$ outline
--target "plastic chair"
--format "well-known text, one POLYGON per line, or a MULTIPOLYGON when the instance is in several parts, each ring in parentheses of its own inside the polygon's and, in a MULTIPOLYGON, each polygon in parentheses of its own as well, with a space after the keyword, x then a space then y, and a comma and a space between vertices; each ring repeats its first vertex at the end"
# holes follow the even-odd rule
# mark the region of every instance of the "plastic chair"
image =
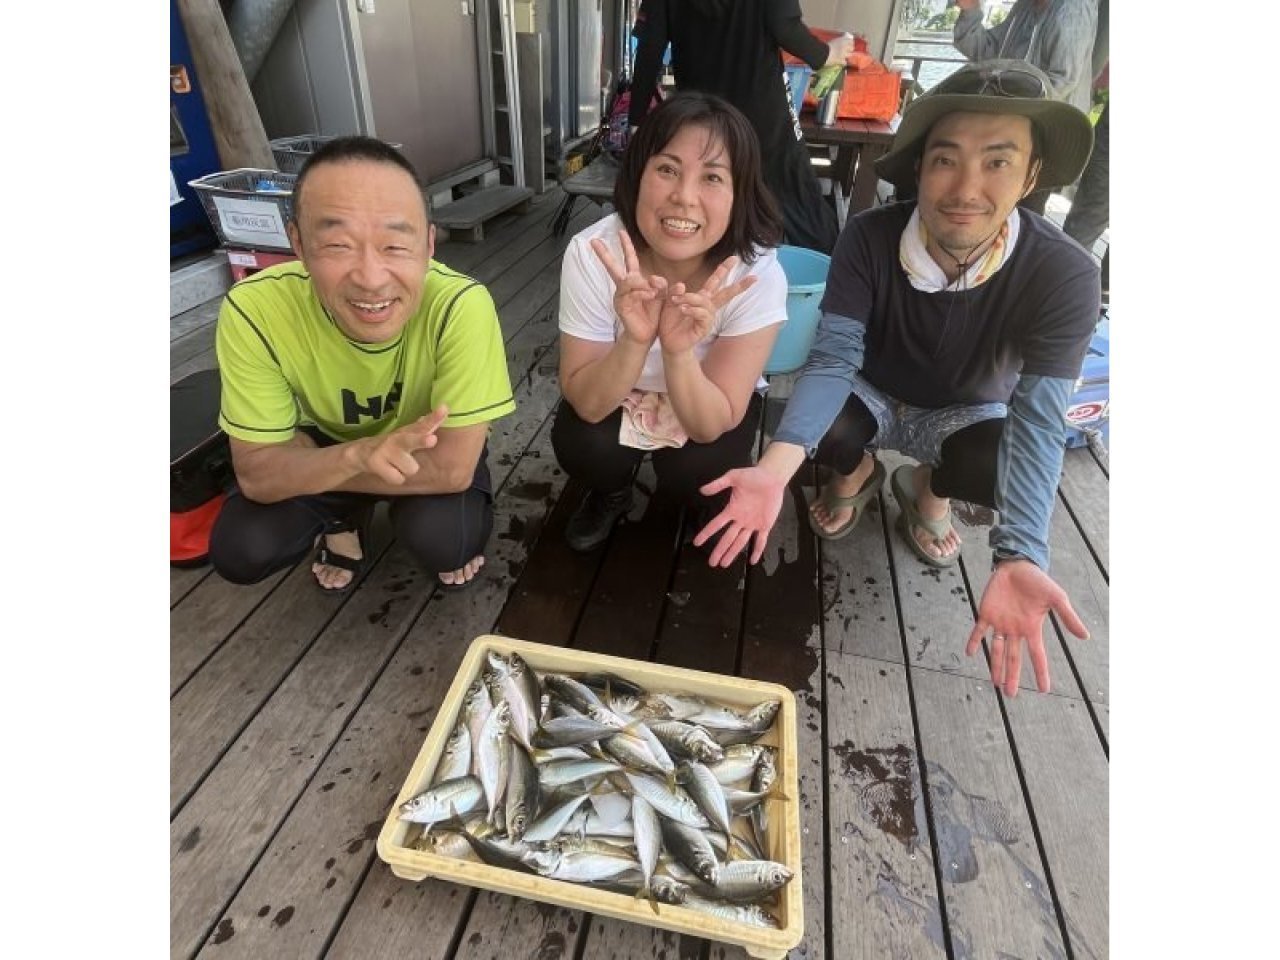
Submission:
POLYGON ((800 368, 804 363, 811 348, 820 314, 819 306, 825 288, 831 257, 810 249, 784 245, 777 248, 777 256, 788 281, 787 317, 764 368, 766 375, 790 373, 800 368))

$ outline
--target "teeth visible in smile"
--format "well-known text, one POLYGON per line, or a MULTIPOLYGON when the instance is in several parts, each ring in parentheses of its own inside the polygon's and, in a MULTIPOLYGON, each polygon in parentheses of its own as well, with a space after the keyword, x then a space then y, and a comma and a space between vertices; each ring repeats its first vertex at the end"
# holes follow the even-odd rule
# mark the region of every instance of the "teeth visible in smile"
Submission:
POLYGON ((369 302, 351 301, 352 305, 359 309, 371 312, 376 312, 386 308, 394 302, 393 298, 385 301, 373 302, 369 302))
POLYGON ((666 218, 661 221, 665 227, 678 231, 691 233, 696 231, 700 227, 697 223, 687 220, 675 218, 666 218))

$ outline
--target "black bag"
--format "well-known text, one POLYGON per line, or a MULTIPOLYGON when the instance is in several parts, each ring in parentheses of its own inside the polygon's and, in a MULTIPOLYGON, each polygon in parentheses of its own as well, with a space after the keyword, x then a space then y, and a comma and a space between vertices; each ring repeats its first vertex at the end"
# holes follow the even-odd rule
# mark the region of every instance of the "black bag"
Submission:
POLYGON ((194 567, 207 563, 209 534, 223 502, 234 481, 228 438, 217 425, 220 403, 220 376, 218 370, 206 370, 195 373, 172 385, 170 399, 171 441, 171 566, 194 567))

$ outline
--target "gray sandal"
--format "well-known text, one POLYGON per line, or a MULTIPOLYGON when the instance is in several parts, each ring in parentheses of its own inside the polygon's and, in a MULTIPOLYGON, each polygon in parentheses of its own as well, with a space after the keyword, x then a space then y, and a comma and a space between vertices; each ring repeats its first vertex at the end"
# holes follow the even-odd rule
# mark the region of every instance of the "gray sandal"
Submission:
POLYGON ((924 562, 934 567, 945 568, 955 565, 960 555, 960 549, 945 557, 938 557, 931 554, 919 543, 911 528, 920 528, 929 534, 935 542, 940 542, 954 531, 949 507, 946 515, 936 520, 925 519, 916 508, 913 482, 914 466, 904 465, 896 468, 891 477, 891 487, 901 509, 897 525, 905 540, 914 553, 924 562))
POLYGON ((886 471, 882 463, 873 457, 873 469, 871 475, 854 495, 841 497, 830 494, 830 483, 820 492, 816 502, 821 504, 829 513, 841 508, 853 508, 853 514, 847 522, 833 531, 827 531, 814 517, 811 509, 808 513, 809 525, 814 534, 821 539, 832 541, 841 539, 849 535, 863 515, 865 507, 879 491, 885 479, 886 471))

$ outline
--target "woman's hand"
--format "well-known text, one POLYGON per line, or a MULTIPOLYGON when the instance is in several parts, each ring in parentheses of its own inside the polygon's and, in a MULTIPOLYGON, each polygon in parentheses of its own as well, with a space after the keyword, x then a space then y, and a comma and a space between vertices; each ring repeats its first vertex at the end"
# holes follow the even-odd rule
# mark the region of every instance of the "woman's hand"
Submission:
POLYGON ((591 247, 615 283, 614 308, 622 323, 624 333, 629 339, 648 348, 658 336, 663 295, 666 291, 666 281, 658 277, 646 277, 641 273, 637 254, 627 232, 623 230, 619 235, 624 257, 625 267, 619 265, 601 238, 591 240, 591 247))
POLYGON ((684 284, 678 283, 672 287, 669 295, 661 305, 658 334, 664 354, 678 355, 691 351, 695 345, 705 339, 713 328, 716 312, 756 282, 757 276, 748 275, 725 287, 726 279, 739 261, 738 257, 730 256, 714 271, 700 290, 695 292, 687 291, 684 284))

